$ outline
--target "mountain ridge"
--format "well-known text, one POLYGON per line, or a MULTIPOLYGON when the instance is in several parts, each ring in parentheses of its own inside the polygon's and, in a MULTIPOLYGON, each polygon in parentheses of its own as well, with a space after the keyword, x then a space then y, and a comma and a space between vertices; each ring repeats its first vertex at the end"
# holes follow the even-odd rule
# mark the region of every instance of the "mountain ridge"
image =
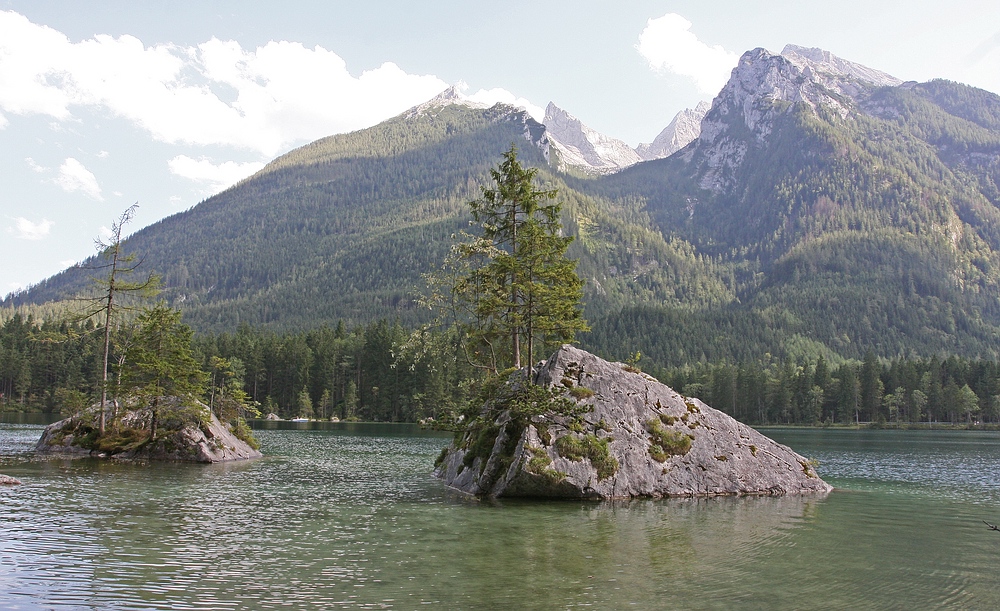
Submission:
MULTIPOLYGON (((586 284, 584 305, 595 331, 581 339, 587 347, 621 359, 637 349, 659 364, 684 364, 678 359, 742 359, 785 355, 857 359, 870 349, 881 355, 950 353, 997 358, 1000 324, 1000 97, 945 80, 911 84, 816 49, 789 46, 778 55, 759 48, 747 52, 701 121, 699 134, 669 157, 638 162, 603 176, 557 169, 565 159, 558 132, 511 106, 466 105, 454 90, 370 129, 322 139, 278 158, 253 177, 189 210, 138 232, 128 241, 166 278, 168 300, 184 309, 188 320, 201 330, 228 330, 243 322, 285 329, 394 317, 411 326, 428 319, 415 300, 422 272, 434 270, 447 251, 453 234, 468 224, 466 202, 477 197, 499 155, 513 143, 546 187, 559 188, 565 232, 577 238, 570 251, 586 284)), ((68 270, 24 294, 4 300, 6 305, 66 297, 85 283, 81 270, 68 270)), ((583 123, 565 112, 563 136, 586 134, 583 123)))
POLYGON ((701 131, 701 123, 707 113, 711 108, 711 102, 701 101, 692 109, 685 109, 679 112, 651 143, 639 144, 636 150, 643 160, 649 161, 666 157, 678 151, 697 139, 701 131))

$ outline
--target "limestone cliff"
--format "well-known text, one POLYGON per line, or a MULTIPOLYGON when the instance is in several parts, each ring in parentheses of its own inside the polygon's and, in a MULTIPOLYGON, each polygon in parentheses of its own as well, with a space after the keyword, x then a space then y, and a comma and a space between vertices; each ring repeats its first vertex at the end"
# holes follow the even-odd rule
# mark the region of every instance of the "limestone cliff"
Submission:
POLYGON ((635 151, 645 160, 650 160, 664 158, 682 149, 699 136, 701 129, 701 123, 711 106, 710 102, 702 101, 695 108, 682 110, 672 120, 651 143, 639 145, 635 151))
POLYGON ((562 171, 573 169, 589 174, 606 174, 615 172, 635 164, 642 160, 639 154, 624 142, 600 133, 583 124, 579 119, 550 102, 546 108, 545 116, 543 120, 551 147, 557 151, 558 169, 562 171))
POLYGON ((434 474, 452 487, 471 494, 496 497, 550 497, 607 499, 641 497, 737 495, 770 495, 829 492, 832 488, 818 476, 809 460, 697 399, 683 397, 650 376, 570 346, 564 346, 537 370, 536 382, 550 387, 562 387, 580 402, 583 413, 577 416, 537 415, 521 427, 504 412, 486 430, 496 433, 487 457, 475 451, 484 441, 466 434, 441 457, 434 474))
POLYGON ((687 161, 694 164, 700 177, 699 184, 704 189, 719 193, 731 188, 737 182, 736 171, 748 156, 753 156, 769 140, 776 117, 792 111, 797 105, 807 106, 813 112, 822 107, 844 119, 857 110, 858 99, 878 87, 898 85, 902 81, 885 73, 840 58, 822 50, 787 45, 781 54, 774 54, 760 47, 744 53, 729 80, 715 99, 700 125, 700 134, 684 154, 687 161))

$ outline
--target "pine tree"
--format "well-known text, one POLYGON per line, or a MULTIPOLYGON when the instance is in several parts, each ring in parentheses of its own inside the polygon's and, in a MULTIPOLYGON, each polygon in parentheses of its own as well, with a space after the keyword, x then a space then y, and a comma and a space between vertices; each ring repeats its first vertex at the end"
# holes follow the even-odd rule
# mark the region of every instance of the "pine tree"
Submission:
POLYGON ((575 272, 576 262, 565 257, 565 253, 573 238, 561 235, 560 204, 551 202, 557 195, 556 190, 540 190, 533 185, 537 169, 522 167, 513 145, 504 155, 499 167, 491 169, 492 187, 481 187, 482 197, 469 203, 473 218, 482 231, 481 235, 455 246, 445 266, 446 275, 436 283, 444 286, 448 295, 444 296, 457 312, 471 345, 470 362, 495 373, 504 366, 520 368, 525 357, 532 364, 538 344, 571 341, 576 331, 587 330, 580 306, 583 282, 575 272))
POLYGON ((861 409, 871 421, 878 420, 881 414, 880 410, 884 390, 884 386, 880 378, 882 368, 873 352, 869 350, 866 354, 861 369, 859 378, 861 409))
POLYGON ((134 204, 123 212, 112 225, 110 238, 106 241, 101 238, 95 239, 95 245, 107 262, 99 268, 108 270, 106 278, 99 280, 102 295, 90 300, 85 312, 80 314, 80 319, 85 319, 98 314, 103 317, 104 327, 101 396, 98 429, 100 435, 104 435, 106 427, 106 413, 109 361, 111 349, 111 325, 116 324, 119 311, 123 307, 121 300, 123 295, 132 293, 139 294, 149 294, 157 289, 159 282, 158 277, 151 273, 143 280, 138 282, 125 281, 124 277, 136 270, 141 264, 133 254, 124 254, 122 233, 124 226, 132 220, 139 204, 134 204))
POLYGON ((144 312, 138 317, 139 329, 132 351, 131 366, 125 373, 126 384, 133 394, 149 405, 152 414, 150 439, 155 440, 161 415, 160 408, 165 397, 178 397, 183 404, 193 404, 203 392, 207 376, 193 356, 191 345, 192 330, 180 321, 180 312, 159 304, 144 312))

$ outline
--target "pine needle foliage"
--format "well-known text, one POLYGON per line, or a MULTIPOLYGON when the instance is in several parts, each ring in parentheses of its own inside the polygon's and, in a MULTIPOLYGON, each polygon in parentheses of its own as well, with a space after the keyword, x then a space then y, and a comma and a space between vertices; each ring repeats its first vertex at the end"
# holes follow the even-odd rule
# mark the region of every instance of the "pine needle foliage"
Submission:
POLYGON ((584 283, 575 272, 576 262, 565 255, 574 237, 562 235, 561 206, 553 201, 558 193, 553 189, 540 189, 535 185, 536 168, 524 167, 517 158, 516 148, 512 145, 498 166, 490 171, 492 184, 481 188, 481 197, 470 202, 469 206, 479 235, 465 235, 466 240, 455 245, 445 264, 443 274, 432 280, 432 285, 445 290, 437 293, 439 304, 447 304, 468 341, 469 359, 477 366, 494 374, 506 367, 520 369, 525 359, 530 365, 541 348, 573 339, 575 332, 588 330, 580 305, 584 283))

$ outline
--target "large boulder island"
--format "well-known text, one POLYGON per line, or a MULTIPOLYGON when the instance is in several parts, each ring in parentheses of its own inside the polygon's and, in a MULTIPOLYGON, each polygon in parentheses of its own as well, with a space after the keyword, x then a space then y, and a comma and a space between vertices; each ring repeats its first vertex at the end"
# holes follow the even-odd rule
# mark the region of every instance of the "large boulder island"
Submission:
POLYGON ((120 424, 108 430, 103 437, 98 437, 93 409, 54 423, 46 427, 36 446, 36 452, 46 454, 107 457, 116 459, 211 463, 252 459, 262 456, 252 435, 244 422, 238 420, 230 423, 224 423, 205 405, 198 401, 188 405, 176 398, 164 398, 158 408, 159 421, 155 439, 150 438, 152 413, 149 407, 128 410, 120 420, 120 424))
POLYGON ((609 362, 566 344, 535 372, 535 384, 560 391, 577 406, 545 412, 508 409, 487 403, 481 416, 468 422, 438 460, 434 473, 451 487, 477 496, 610 499, 645 497, 739 495, 774 495, 829 492, 833 488, 817 476, 811 461, 697 399, 683 397, 665 385, 627 365, 609 362))

